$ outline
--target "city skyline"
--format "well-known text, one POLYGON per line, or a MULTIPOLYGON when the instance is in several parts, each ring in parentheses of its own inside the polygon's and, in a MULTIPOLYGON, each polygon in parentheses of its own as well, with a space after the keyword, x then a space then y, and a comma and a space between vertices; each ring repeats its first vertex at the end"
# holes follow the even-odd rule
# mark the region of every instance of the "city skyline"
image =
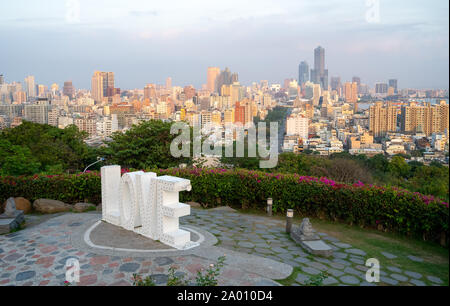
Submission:
POLYGON ((280 83, 287 78, 298 78, 298 64, 305 60, 313 68, 314 56, 312 50, 320 45, 326 49, 326 67, 329 71, 329 77, 340 76, 343 83, 356 75, 361 76, 362 82, 371 85, 393 78, 400 79, 400 88, 448 88, 448 2, 432 1, 425 7, 421 1, 397 1, 393 3, 380 2, 380 22, 368 22, 365 17, 369 9, 364 1, 325 1, 320 3, 289 1, 264 1, 256 6, 252 2, 243 4, 236 1, 210 4, 206 1, 196 1, 185 4, 174 1, 162 5, 133 0, 125 5, 119 1, 69 1, 79 3, 79 15, 68 16, 65 1, 41 0, 38 5, 33 1, 21 0, 0 3, 0 33, 7 48, 0 48, 1 69, 8 81, 22 81, 26 75, 35 75, 37 82, 43 84, 61 83, 71 79, 77 88, 88 88, 93 70, 114 71, 117 76, 116 83, 123 88, 140 88, 149 83, 164 84, 167 77, 171 76, 175 85, 193 84, 197 89, 206 84, 205 67, 227 67, 239 73, 242 85, 267 79, 270 83, 280 83), (178 10, 172 8, 175 2, 178 10))

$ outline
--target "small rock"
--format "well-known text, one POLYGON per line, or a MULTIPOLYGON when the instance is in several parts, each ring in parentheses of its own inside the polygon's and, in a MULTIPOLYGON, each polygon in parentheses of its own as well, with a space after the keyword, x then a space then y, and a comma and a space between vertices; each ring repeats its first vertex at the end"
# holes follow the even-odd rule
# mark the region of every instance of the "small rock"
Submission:
POLYGON ((33 208, 38 212, 45 214, 50 214, 62 212, 67 212, 71 210, 71 205, 65 203, 60 201, 48 199, 39 199, 33 202, 33 208))
POLYGON ((96 210, 96 206, 92 204, 88 203, 78 203, 74 205, 74 211, 79 212, 93 211, 96 210))

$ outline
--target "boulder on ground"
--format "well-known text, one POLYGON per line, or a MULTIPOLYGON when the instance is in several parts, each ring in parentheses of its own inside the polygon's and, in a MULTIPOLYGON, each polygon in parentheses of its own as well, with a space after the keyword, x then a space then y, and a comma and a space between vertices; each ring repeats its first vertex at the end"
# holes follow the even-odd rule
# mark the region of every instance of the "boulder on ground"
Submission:
MULTIPOLYGON (((25 213, 23 214, 27 214, 31 213, 32 209, 32 205, 31 205, 30 201, 22 197, 16 197, 18 198, 14 198, 15 204, 17 210, 21 210, 25 213)), ((7 201, 5 201, 1 207, 0 212, 1 213, 3 213, 4 212, 6 207, 7 201)))
POLYGON ((39 199, 33 202, 33 208, 38 212, 45 214, 50 214, 62 212, 67 212, 71 210, 72 206, 63 202, 55 200, 47 199, 39 199))
POLYGON ((96 210, 96 206, 94 204, 86 203, 77 203, 76 205, 75 203, 73 210, 77 212, 81 212, 92 211, 96 210))

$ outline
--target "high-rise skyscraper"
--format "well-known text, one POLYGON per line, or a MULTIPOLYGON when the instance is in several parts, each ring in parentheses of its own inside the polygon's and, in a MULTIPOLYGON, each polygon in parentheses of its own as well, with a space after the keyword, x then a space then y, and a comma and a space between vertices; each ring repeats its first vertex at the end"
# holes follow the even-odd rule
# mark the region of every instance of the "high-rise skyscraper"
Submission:
POLYGON ((310 80, 309 75, 309 66, 307 62, 306 61, 302 61, 299 66, 299 77, 298 82, 300 86, 302 86, 307 82, 310 80))
POLYGON ((166 80, 166 89, 168 90, 172 89, 172 78, 170 77, 169 76, 166 80))
POLYGON ((328 90, 328 71, 325 67, 325 49, 320 46, 318 46, 314 51, 314 69, 311 70, 311 81, 316 84, 320 84, 323 90, 328 90))
POLYGON ((384 83, 376 83, 375 86, 375 93, 378 94, 387 94, 388 92, 388 84, 384 83))
POLYGON ((390 88, 391 86, 394 90, 394 93, 398 93, 398 83, 397 79, 390 79, 388 82, 390 88))
POLYGON ((373 134, 374 137, 380 137, 384 136, 388 132, 395 132, 397 128, 397 106, 389 104, 384 108, 382 102, 378 102, 374 105, 370 106, 369 111, 369 122, 370 130, 373 134))
POLYGON ((351 82, 346 82, 344 88, 344 93, 346 102, 352 103, 356 103, 358 98, 358 84, 355 82, 349 83, 351 82))
POLYGON ((73 98, 75 94, 75 90, 73 86, 72 81, 66 81, 68 82, 64 82, 63 93, 64 95, 69 97, 71 99, 73 98))
POLYGON ((233 77, 231 72, 227 67, 225 70, 220 73, 217 77, 216 86, 216 90, 221 92, 220 93, 222 96, 222 94, 221 90, 223 85, 231 85, 233 82, 233 77))
POLYGON ((335 90, 339 92, 341 88, 341 78, 339 77, 331 77, 330 83, 331 87, 331 90, 335 90))
POLYGON ((101 72, 103 81, 103 96, 106 97, 110 96, 114 91, 115 86, 114 73, 112 72, 101 72))
POLYGON ((103 73, 99 71, 95 71, 91 81, 91 95, 95 102, 100 103, 102 102, 104 95, 104 90, 103 86, 104 84, 103 77, 103 73))
POLYGON ((0 85, 4 84, 4 76, 2 75, 0 75, 0 85))
POLYGON ((35 97, 36 97, 36 91, 35 80, 34 76, 27 76, 25 79, 25 87, 27 95, 28 98, 35 97))
POLYGON ((218 67, 208 67, 207 74, 207 90, 211 92, 216 92, 217 90, 216 84, 218 76, 220 75, 220 68, 218 67))

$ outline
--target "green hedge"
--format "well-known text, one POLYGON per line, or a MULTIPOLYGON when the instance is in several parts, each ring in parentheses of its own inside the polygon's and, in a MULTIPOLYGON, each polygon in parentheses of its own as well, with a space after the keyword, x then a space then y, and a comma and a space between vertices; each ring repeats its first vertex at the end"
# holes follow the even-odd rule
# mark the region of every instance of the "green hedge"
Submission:
MULTIPOLYGON (((265 211, 267 198, 274 198, 274 207, 275 212, 284 212, 288 209, 295 209, 298 215, 315 217, 367 227, 372 227, 435 241, 442 239, 442 235, 448 236, 449 211, 448 204, 436 198, 396 188, 386 188, 359 183, 354 185, 340 184, 326 178, 318 178, 288 174, 274 174, 255 171, 215 169, 170 169, 166 170, 156 170, 161 175, 171 175, 191 179, 193 191, 181 193, 181 200, 199 202, 205 207, 227 205, 237 208, 253 208, 265 211)), ((12 196, 22 196, 32 201, 39 198, 50 198, 72 203, 87 201, 97 204, 101 202, 101 181, 98 172, 82 175, 43 176, 25 177, 0 177, 0 201, 12 196)))

